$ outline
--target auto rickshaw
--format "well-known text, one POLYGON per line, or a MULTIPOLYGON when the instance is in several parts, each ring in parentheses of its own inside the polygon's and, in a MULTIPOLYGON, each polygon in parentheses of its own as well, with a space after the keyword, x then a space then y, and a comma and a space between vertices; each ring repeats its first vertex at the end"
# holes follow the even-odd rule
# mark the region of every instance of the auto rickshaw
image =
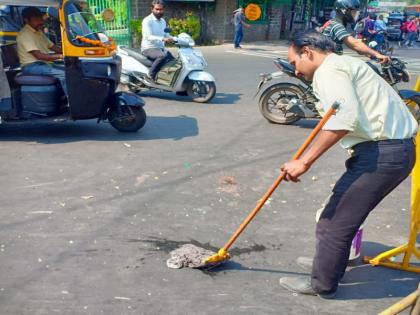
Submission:
POLYGON ((128 132, 136 131, 143 127, 146 121, 146 114, 143 108, 145 104, 142 98, 130 92, 117 92, 121 71, 121 60, 116 54, 116 43, 106 35, 90 10, 87 0, 16 0, 4 1, 0 0, 0 7, 16 8, 13 12, 21 12, 22 7, 34 6, 42 8, 48 14, 49 18, 58 21, 58 32, 61 36, 61 43, 64 59, 61 65, 64 67, 68 94, 66 98, 57 79, 53 77, 44 75, 30 75, 21 73, 17 54, 16 43, 8 43, 1 46, 3 63, 11 93, 12 109, 7 112, 0 112, 3 123, 15 123, 22 120, 35 119, 62 118, 70 120, 95 119, 99 122, 108 120, 111 125, 119 131, 128 132))

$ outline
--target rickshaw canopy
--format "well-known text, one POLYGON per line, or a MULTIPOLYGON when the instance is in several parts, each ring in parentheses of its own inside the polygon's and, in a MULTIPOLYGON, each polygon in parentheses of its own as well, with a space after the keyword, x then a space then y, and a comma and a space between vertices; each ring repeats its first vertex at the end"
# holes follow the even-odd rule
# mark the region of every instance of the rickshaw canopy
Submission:
POLYGON ((6 1, 0 0, 0 5, 4 5, 23 6, 29 6, 50 7, 59 7, 59 6, 62 1, 60 0, 4 0, 6 1))

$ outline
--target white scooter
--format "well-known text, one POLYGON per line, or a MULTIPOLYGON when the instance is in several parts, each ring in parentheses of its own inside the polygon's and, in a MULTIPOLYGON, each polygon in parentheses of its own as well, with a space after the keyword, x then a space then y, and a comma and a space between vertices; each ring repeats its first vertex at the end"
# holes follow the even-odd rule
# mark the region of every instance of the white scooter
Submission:
MULTIPOLYGON (((195 44, 191 36, 185 33, 181 33, 176 37, 172 37, 175 45, 179 48, 177 60, 180 67, 175 76, 173 82, 163 84, 157 79, 156 83, 148 78, 149 69, 152 63, 148 58, 141 54, 140 50, 127 47, 128 46, 118 46, 118 54, 122 59, 122 63, 121 84, 126 85, 132 92, 139 92, 143 89, 154 89, 166 91, 175 92, 179 95, 187 95, 191 97, 193 101, 202 103, 209 102, 215 95, 216 91, 215 78, 209 73, 204 71, 207 65, 203 55, 199 50, 192 48, 195 44)), ((157 75, 158 79, 160 71, 165 71, 164 65, 157 75)))

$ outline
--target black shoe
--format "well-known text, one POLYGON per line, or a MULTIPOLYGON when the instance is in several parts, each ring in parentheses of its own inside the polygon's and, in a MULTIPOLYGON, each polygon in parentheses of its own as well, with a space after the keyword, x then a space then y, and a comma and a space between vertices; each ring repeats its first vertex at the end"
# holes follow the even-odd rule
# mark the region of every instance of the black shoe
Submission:
POLYGON ((280 285, 284 288, 290 291, 297 293, 306 295, 319 296, 322 298, 327 299, 332 299, 336 296, 336 292, 325 294, 318 293, 312 288, 311 283, 311 279, 308 275, 308 277, 284 277, 280 278, 280 285))
POLYGON ((297 264, 303 269, 307 271, 312 271, 313 262, 313 258, 307 257, 298 257, 296 261, 297 264))

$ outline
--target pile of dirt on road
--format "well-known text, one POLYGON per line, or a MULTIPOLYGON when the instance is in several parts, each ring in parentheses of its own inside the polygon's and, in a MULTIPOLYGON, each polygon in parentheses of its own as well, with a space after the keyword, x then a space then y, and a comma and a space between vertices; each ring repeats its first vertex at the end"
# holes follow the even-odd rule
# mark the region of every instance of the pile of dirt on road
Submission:
POLYGON ((216 264, 211 265, 203 263, 205 259, 215 254, 215 252, 196 246, 192 244, 185 244, 181 246, 181 247, 170 252, 170 257, 167 261, 167 267, 175 269, 180 269, 185 267, 192 268, 205 268, 214 267, 216 264))

